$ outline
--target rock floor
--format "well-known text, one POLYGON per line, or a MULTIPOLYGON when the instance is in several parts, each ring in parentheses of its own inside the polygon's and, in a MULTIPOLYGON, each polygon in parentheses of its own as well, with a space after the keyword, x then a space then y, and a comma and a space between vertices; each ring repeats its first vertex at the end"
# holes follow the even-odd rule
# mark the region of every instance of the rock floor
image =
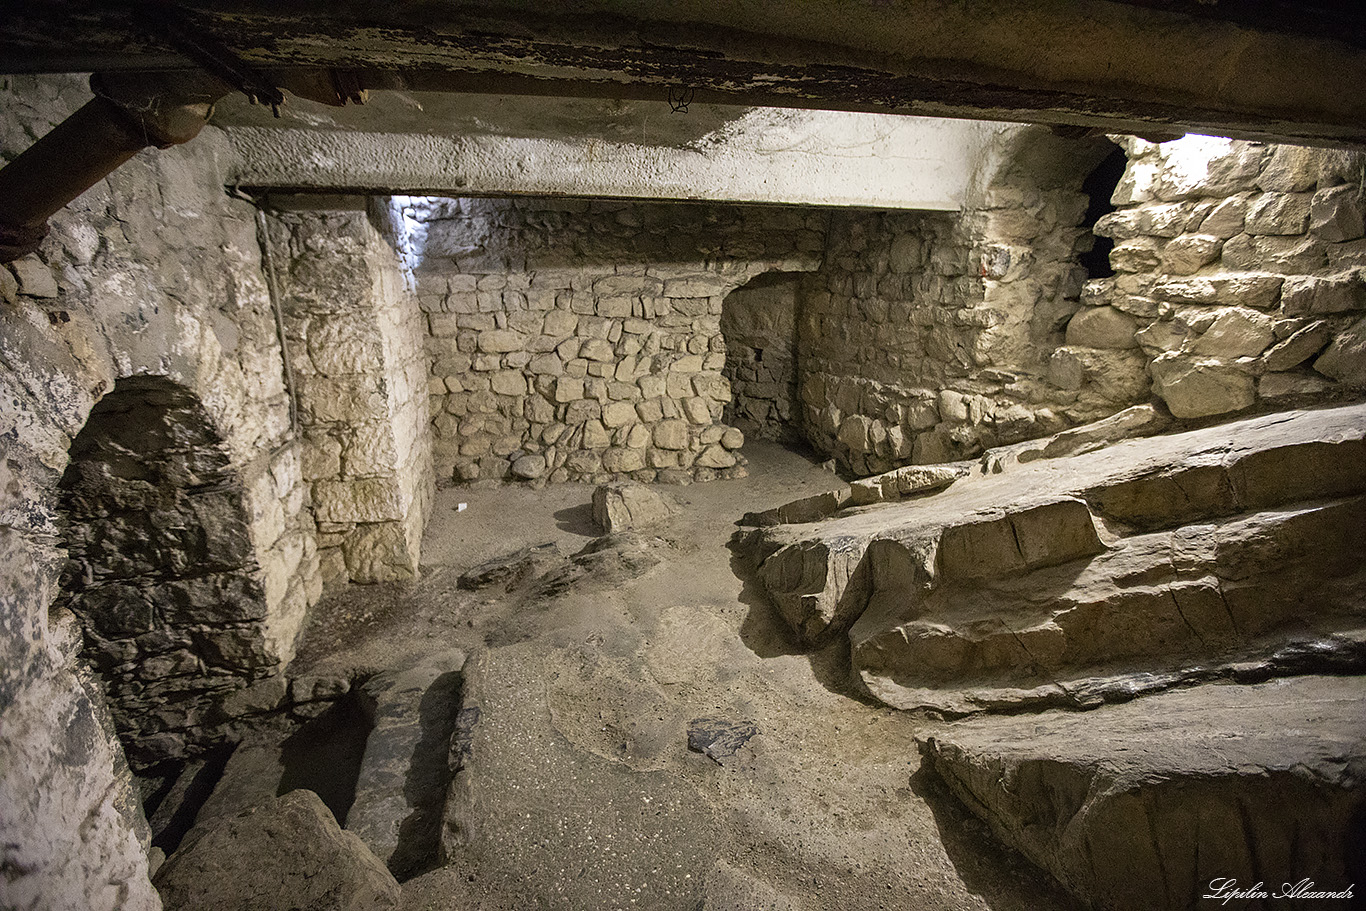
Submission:
POLYGON ((806 651, 760 594, 750 566, 727 547, 741 515, 830 489, 836 480, 801 454, 769 443, 750 445, 749 478, 658 489, 678 506, 674 515, 628 547, 583 560, 556 585, 459 587, 462 572, 525 547, 553 543, 568 557, 596 538, 588 485, 461 487, 439 493, 424 543, 422 579, 412 586, 354 586, 318 606, 290 674, 334 678, 376 673, 422 654, 457 648, 467 654, 462 705, 480 710, 461 747, 466 758, 448 807, 446 864, 403 884, 404 909, 778 909, 1075 909, 1075 902, 1022 858, 996 846, 986 828, 958 805, 936 778, 921 772, 915 739, 931 720, 863 702, 850 690, 847 646, 806 651))

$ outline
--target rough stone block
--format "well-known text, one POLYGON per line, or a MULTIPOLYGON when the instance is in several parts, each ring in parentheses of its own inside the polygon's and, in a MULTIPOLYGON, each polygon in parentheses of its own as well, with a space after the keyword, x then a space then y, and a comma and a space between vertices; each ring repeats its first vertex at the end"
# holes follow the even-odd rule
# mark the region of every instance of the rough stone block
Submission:
POLYGON ((1227 358, 1257 356, 1269 346, 1274 339, 1271 317, 1254 310, 1240 309, 1229 309, 1221 312, 1191 347, 1192 353, 1227 358))
POLYGON ((688 446, 688 427, 684 421, 676 419, 666 419, 656 424, 653 435, 655 447, 666 450, 685 450, 688 446))
POLYGON ((527 336, 522 333, 504 329, 495 329, 479 333, 478 338, 478 350, 487 353, 503 353, 516 351, 525 348, 529 341, 527 336))
POLYGON ((1362 199, 1360 187, 1348 184, 1321 189, 1314 194, 1311 205, 1309 229, 1324 241, 1339 242, 1355 240, 1366 234, 1366 205, 1362 199))
POLYGON ((984 719, 951 726, 918 738, 926 762, 995 834, 1051 873, 1083 901, 1096 908, 1196 907, 1220 901, 1200 898, 1224 882, 1273 893, 1286 881, 1311 880, 1314 890, 1339 891, 1351 884, 1356 790, 1350 771, 1366 757, 1359 717, 1363 678, 1302 677, 1250 686, 1201 686, 1083 713, 1057 712, 1012 719, 984 719))
POLYGON ((1358 321, 1337 336, 1322 355, 1314 363, 1314 369, 1324 375, 1346 384, 1354 386, 1366 386, 1366 318, 1358 321))
POLYGON ((1289 316, 1333 314, 1366 307, 1366 283, 1358 273, 1345 273, 1338 275, 1321 277, 1311 276, 1287 276, 1282 291, 1282 303, 1285 314, 1289 316))
POLYGON ((1111 307, 1093 307, 1078 311, 1067 324, 1066 344, 1087 347, 1123 349, 1137 347, 1134 335, 1138 325, 1132 317, 1111 307))
POLYGON ((39 298, 54 298, 58 296, 59 289, 50 267, 39 259, 36 255, 31 254, 20 258, 9 264, 18 285, 18 293, 39 298))
POLYGON ((1222 275, 1218 277, 1162 280, 1154 284, 1152 291, 1154 297, 1167 302, 1209 305, 1214 304, 1244 306, 1264 310, 1273 308, 1279 300, 1283 280, 1280 275, 1222 275))
POLYGON ((665 520, 673 513, 667 502, 657 493, 644 485, 631 482, 616 482, 595 488, 592 500, 593 518, 598 527, 608 534, 649 527, 665 520))
POLYGON ((1250 406, 1255 400, 1253 377, 1246 371, 1237 366, 1213 359, 1193 359, 1176 356, 1163 356, 1152 362, 1153 391, 1163 399, 1174 416, 1181 418, 1202 417, 1239 411, 1250 406))
POLYGON ((1263 365, 1267 371, 1283 371, 1292 369, 1320 352, 1329 341, 1331 336, 1331 329, 1327 322, 1319 319, 1298 330, 1266 351, 1263 357, 1263 365))
POLYGON ((1170 275, 1189 275, 1219 258, 1222 242, 1219 238, 1205 234, 1182 235, 1172 240, 1163 248, 1161 256, 1161 269, 1170 275))
POLYGON ((319 911, 365 911, 398 907, 400 887, 381 861, 353 834, 341 830, 323 802, 312 791, 296 790, 237 816, 219 820, 182 848, 159 869, 155 882, 168 908, 214 907, 226 911, 247 911, 259 908, 310 908, 319 911))

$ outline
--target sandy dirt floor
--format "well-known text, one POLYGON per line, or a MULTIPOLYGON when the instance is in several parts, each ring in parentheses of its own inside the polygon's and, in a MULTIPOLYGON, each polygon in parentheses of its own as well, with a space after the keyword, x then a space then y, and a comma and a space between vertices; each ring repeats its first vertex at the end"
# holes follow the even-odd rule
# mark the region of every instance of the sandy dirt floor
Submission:
POLYGON ((635 538, 608 542, 593 558, 569 559, 602 534, 593 524, 589 485, 457 487, 439 492, 424 542, 422 579, 411 585, 351 587, 318 606, 293 672, 364 676, 414 655, 458 647, 466 653, 464 704, 480 710, 447 812, 451 833, 445 865, 404 883, 404 909, 659 909, 791 909, 861 911, 876 909, 1075 909, 1076 905, 1024 860, 995 846, 986 830, 922 771, 912 736, 925 719, 876 705, 853 690, 839 645, 812 653, 801 648, 766 602, 747 562, 728 548, 741 515, 833 488, 837 480, 802 453, 773 444, 749 445, 749 478, 656 489, 676 508, 672 517, 635 538), (472 566, 544 543, 540 580, 466 591, 457 581, 472 566), (689 749, 689 730, 697 742, 720 736, 711 756, 689 749))

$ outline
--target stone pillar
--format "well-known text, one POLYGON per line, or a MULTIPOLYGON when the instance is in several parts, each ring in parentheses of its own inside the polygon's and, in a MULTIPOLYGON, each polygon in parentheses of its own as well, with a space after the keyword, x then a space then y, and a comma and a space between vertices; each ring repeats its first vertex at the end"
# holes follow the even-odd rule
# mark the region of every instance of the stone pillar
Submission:
POLYGON ((417 571, 421 537, 434 488, 428 428, 423 321, 393 237, 385 237, 386 221, 363 197, 288 198, 270 220, 270 241, 281 290, 283 315, 304 443, 303 467, 316 519, 323 577, 326 583, 395 581, 413 578, 417 571))

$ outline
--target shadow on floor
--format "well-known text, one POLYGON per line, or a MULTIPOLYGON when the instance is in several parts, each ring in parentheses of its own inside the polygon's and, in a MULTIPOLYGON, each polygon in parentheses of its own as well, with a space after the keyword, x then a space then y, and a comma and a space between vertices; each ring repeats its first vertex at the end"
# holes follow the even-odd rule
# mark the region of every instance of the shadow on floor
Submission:
POLYGON ((1054 911, 1086 911, 1086 906, 1068 893, 1048 874, 1038 868, 1019 853, 1001 844, 983 821, 974 816, 953 795, 939 776, 923 764, 910 779, 912 791, 924 801, 931 811, 942 843, 949 858, 967 888, 981 897, 992 911, 1036 911, 1041 907, 1054 911))
POLYGON ((591 538, 599 537, 602 533, 594 521, 591 502, 559 510, 552 514, 558 528, 563 531, 591 538))

